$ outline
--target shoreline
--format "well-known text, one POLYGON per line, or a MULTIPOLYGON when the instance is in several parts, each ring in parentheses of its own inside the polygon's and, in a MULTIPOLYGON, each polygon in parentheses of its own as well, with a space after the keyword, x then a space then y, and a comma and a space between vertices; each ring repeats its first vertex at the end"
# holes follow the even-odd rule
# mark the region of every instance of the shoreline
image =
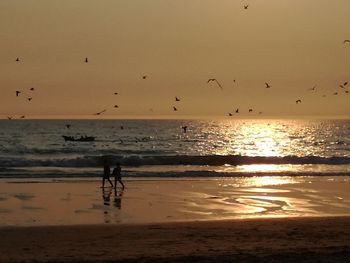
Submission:
POLYGON ((350 254, 350 222, 349 217, 297 217, 295 218, 277 218, 228 220, 220 221, 136 224, 132 225, 89 225, 22 227, 0 227, 0 261, 5 263, 12 262, 62 262, 66 263, 81 262, 207 262, 330 262, 348 262, 350 254))

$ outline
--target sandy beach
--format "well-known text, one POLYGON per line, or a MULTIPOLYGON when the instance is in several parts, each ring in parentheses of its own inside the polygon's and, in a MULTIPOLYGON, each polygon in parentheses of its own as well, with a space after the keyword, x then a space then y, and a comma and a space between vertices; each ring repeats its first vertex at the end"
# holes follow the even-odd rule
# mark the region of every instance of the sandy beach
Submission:
POLYGON ((6 227, 0 229, 0 262, 7 262, 350 262, 350 218, 337 217, 337 218, 322 217, 316 218, 251 219, 241 220, 154 224, 132 225, 59 226, 43 227, 6 227))
POLYGON ((26 180, 4 181, 0 183, 1 194, 0 199, 1 208, 0 219, 0 262, 234 262, 348 262, 350 257, 350 204, 349 181, 348 177, 251 177, 253 178, 177 179, 126 180, 127 188, 123 192, 118 188, 116 192, 111 188, 100 189, 100 181, 54 180, 26 180))

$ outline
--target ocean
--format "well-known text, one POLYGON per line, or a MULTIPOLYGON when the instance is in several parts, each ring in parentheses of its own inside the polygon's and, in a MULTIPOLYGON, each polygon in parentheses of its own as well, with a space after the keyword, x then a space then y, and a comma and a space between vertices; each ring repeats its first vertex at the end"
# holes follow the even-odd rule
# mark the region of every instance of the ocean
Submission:
POLYGON ((225 177, 266 175, 295 176, 350 175, 350 120, 272 120, 234 119, 218 120, 10 120, 0 120, 0 178, 85 178, 100 177, 103 172, 101 160, 103 156, 108 156, 113 168, 115 162, 121 162, 123 176, 132 177, 225 177), (63 135, 78 138, 82 136, 95 136, 95 142, 69 142, 64 140, 63 135), (186 133, 182 127, 187 126, 186 133))

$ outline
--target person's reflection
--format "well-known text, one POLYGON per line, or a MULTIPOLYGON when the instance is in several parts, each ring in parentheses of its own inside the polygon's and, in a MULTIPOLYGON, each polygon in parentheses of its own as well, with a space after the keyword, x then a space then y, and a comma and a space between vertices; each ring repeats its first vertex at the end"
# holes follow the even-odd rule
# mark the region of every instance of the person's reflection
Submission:
POLYGON ((104 205, 109 206, 110 204, 110 200, 112 192, 112 188, 102 188, 102 193, 103 201, 104 205))
POLYGON ((119 209, 121 209, 121 204, 123 192, 123 189, 122 189, 118 191, 115 187, 114 190, 114 207, 115 207, 119 209))

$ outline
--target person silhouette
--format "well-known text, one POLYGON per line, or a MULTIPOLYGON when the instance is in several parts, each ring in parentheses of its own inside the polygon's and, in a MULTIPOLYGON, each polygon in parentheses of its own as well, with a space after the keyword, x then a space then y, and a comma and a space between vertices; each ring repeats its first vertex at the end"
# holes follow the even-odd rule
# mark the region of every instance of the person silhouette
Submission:
POLYGON ((111 185, 113 188, 113 184, 111 180, 110 179, 110 166, 107 158, 105 156, 103 160, 104 164, 104 170, 102 184, 102 188, 104 188, 105 182, 105 180, 109 180, 108 181, 111 185))
POLYGON ((121 174, 121 167, 119 161, 118 163, 117 161, 116 166, 113 170, 112 175, 114 175, 115 180, 115 184, 114 186, 116 189, 117 185, 117 181, 118 183, 119 181, 122 186, 123 191, 125 187, 121 179, 122 179, 121 174))

